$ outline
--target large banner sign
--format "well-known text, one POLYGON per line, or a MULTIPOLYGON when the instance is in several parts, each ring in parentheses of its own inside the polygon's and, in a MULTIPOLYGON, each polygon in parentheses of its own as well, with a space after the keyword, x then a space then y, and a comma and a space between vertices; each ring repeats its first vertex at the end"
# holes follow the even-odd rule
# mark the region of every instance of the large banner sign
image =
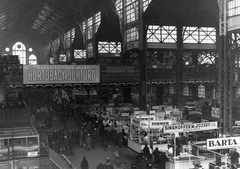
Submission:
POLYGON ((124 83, 129 82, 139 82, 140 78, 139 69, 139 67, 134 65, 128 65, 124 66, 120 65, 121 66, 101 66, 101 82, 104 83, 118 83, 120 82, 124 83))
POLYGON ((100 69, 98 65, 24 65, 23 70, 23 84, 64 84, 69 83, 73 84, 80 83, 99 83, 100 81, 100 69))
POLYGON ((219 138, 211 139, 207 139, 207 149, 227 149, 229 148, 240 147, 240 137, 227 137, 225 138, 219 138))
POLYGON ((206 130, 217 129, 218 127, 218 123, 216 122, 204 122, 200 123, 189 123, 174 125, 165 125, 164 128, 164 133, 168 133, 183 132, 190 132, 206 130))

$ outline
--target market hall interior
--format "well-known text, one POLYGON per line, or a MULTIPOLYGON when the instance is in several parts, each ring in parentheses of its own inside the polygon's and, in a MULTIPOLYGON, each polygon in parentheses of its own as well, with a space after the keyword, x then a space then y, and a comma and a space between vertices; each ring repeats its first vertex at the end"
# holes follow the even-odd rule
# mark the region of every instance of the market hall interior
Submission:
MULTIPOLYGON (((180 1, 170 0, 75 0, 68 1, 60 0, 42 1, 28 0, 1 0, 0 13, 1 17, 0 26, 0 129, 0 163, 2 167, 11 168, 39 168, 49 166, 57 168, 68 168, 73 163, 77 163, 76 156, 65 157, 63 150, 71 154, 71 136, 72 131, 68 128, 72 123, 76 124, 75 117, 84 114, 96 117, 95 122, 102 123, 105 133, 98 129, 85 133, 84 137, 94 140, 90 133, 97 130, 99 138, 114 138, 110 144, 105 144, 105 140, 100 140, 100 145, 109 149, 110 161, 116 164, 112 157, 116 148, 115 144, 125 143, 121 149, 129 154, 137 153, 139 158, 145 160, 144 167, 162 166, 152 155, 164 162, 164 168, 182 168, 187 166, 191 168, 210 168, 220 166, 237 167, 240 149, 238 141, 240 115, 239 110, 239 33, 240 5, 238 0, 184 0, 180 1), (50 142, 49 130, 59 120, 61 125, 57 140, 50 142), (106 136, 109 131, 111 137, 106 136), (91 138, 87 137, 89 133, 91 138), (57 144, 59 148, 55 149, 57 144)), ((81 158, 84 148, 75 147, 81 158)), ((84 126, 81 122, 84 119, 80 118, 76 122, 84 126)), ((74 130, 84 130, 78 126, 74 130)), ((82 145, 86 146, 86 139, 82 145)))

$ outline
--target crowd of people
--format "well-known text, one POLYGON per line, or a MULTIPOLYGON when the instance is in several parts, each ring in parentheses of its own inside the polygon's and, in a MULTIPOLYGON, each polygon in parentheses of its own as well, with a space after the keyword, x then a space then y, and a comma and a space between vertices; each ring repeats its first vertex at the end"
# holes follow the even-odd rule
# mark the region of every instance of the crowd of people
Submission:
MULTIPOLYGON (((92 113, 88 113, 83 107, 79 106, 75 106, 70 97, 58 97, 59 92, 53 91, 52 93, 48 92, 49 96, 42 94, 37 96, 42 96, 42 99, 37 99, 38 102, 36 107, 38 111, 43 104, 48 107, 49 112, 47 113, 36 112, 43 117, 45 125, 44 126, 51 128, 54 119, 58 118, 61 123, 61 129, 52 131, 48 133, 48 139, 49 147, 59 154, 63 154, 67 156, 74 156, 74 147, 82 147, 89 151, 96 149, 97 145, 101 146, 106 152, 110 146, 110 142, 114 142, 117 146, 119 148, 127 145, 126 134, 123 128, 121 132, 113 130, 106 130, 110 127, 107 122, 109 119, 105 116, 100 116, 97 114, 92 113), (74 119, 75 125, 70 125, 75 127, 71 129, 69 123, 70 119, 74 119), (45 103, 38 103, 42 101, 45 103)), ((164 153, 156 149, 155 149, 151 155, 148 146, 146 146, 137 158, 133 162, 131 168, 150 169, 154 166, 160 169, 165 169, 165 163, 167 159, 164 153)), ((109 159, 106 159, 106 162, 100 162, 97 168, 100 169, 112 169, 114 168, 112 164, 109 159)), ((84 169, 89 169, 88 160, 84 156, 79 168, 84 169)), ((120 149, 118 149, 121 157, 122 155, 120 149)))

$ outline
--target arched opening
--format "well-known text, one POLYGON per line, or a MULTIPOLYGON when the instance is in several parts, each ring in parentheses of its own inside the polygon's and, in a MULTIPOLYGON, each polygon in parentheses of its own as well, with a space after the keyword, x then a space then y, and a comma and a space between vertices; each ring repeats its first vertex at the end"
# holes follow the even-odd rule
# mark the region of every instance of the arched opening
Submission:
POLYGON ((33 54, 32 53, 29 57, 29 65, 37 65, 37 57, 33 54))
POLYGON ((20 64, 21 64, 25 65, 26 63, 26 49, 25 45, 21 42, 16 42, 13 46, 12 50, 12 54, 14 55, 18 55, 18 60, 19 58, 20 64))

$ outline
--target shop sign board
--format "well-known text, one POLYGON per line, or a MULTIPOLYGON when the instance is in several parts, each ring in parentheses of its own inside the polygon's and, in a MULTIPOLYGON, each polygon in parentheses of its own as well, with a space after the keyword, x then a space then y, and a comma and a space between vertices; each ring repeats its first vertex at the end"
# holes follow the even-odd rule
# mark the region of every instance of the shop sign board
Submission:
POLYGON ((134 107, 133 110, 136 111, 140 110, 140 108, 138 107, 134 107))
POLYGON ((149 125, 149 121, 140 121, 140 125, 142 128, 146 128, 151 127, 149 125))
POLYGON ((93 83, 99 83, 100 81, 100 66, 98 65, 24 65, 23 68, 23 84, 66 84, 93 83))
POLYGON ((240 120, 235 120, 233 124, 232 128, 240 128, 240 120))
POLYGON ((240 147, 240 137, 224 137, 226 138, 221 138, 207 139, 207 149, 225 149, 237 147, 240 147))
POLYGON ((156 112, 156 110, 151 110, 150 109, 149 114, 155 114, 156 112))
POLYGON ((237 121, 234 121, 234 125, 236 126, 240 126, 240 121, 239 120, 235 120, 237 121))
POLYGON ((134 111, 134 115, 146 115, 146 111, 134 111))
POLYGON ((131 111, 131 107, 122 107, 121 109, 124 111, 131 111))
POLYGON ((27 156, 30 157, 37 157, 38 155, 38 151, 34 151, 32 152, 28 152, 27 156))
POLYGON ((139 127, 140 125, 140 121, 139 120, 135 118, 131 118, 131 124, 139 127))
POLYGON ((160 121, 151 121, 150 124, 150 128, 161 128, 165 125, 170 125, 171 124, 171 120, 162 120, 160 121))
POLYGON ((155 120, 155 115, 137 115, 136 118, 144 121, 145 120, 146 121, 151 120, 155 120))
POLYGON ((101 65, 100 69, 101 73, 101 82, 104 83, 117 83, 121 82, 124 83, 135 82, 139 82, 140 79, 139 66, 135 65, 125 65, 111 66, 101 65))
POLYGON ((168 133, 185 132, 191 132, 207 130, 217 129, 218 127, 218 122, 204 122, 200 123, 194 123, 188 124, 190 123, 185 124, 169 125, 165 125, 164 128, 164 133, 168 133))

